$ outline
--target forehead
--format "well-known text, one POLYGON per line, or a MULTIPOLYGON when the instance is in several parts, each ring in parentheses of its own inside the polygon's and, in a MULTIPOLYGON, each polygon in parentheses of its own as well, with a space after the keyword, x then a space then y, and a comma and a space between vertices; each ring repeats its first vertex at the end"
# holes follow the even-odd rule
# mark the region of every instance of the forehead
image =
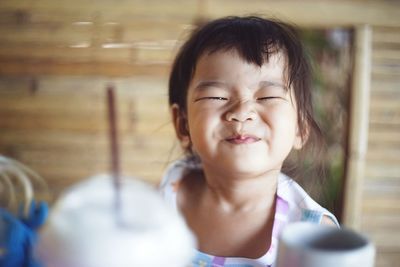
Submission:
POLYGON ((236 50, 232 49, 230 50, 223 50, 212 52, 204 52, 199 58, 196 64, 191 83, 192 83, 199 79, 228 79, 231 81, 241 78, 252 80, 259 78, 277 80, 282 83, 286 84, 287 71, 286 56, 283 52, 279 51, 266 57, 262 65, 260 66, 254 63, 247 61, 242 57, 239 54, 236 50))

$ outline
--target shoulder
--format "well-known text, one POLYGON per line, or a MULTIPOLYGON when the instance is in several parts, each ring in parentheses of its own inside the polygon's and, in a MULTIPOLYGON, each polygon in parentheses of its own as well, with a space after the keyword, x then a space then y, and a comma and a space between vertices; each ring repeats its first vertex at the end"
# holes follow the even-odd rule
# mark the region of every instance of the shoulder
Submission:
POLYGON ((164 190, 169 186, 174 183, 179 181, 182 179, 183 173, 186 167, 186 163, 182 160, 178 160, 170 164, 165 171, 163 175, 159 186, 160 190, 164 190))
POLYGON ((176 193, 179 185, 182 180, 186 167, 186 163, 182 160, 178 160, 169 165, 163 175, 159 186, 159 190, 162 196, 165 200, 170 200, 171 198, 175 198, 176 193))
MULTIPOLYGON (((186 178, 192 176, 192 173, 202 169, 199 163, 193 161, 187 158, 185 158, 175 161, 168 166, 161 180, 159 187, 159 191, 163 199, 173 207, 177 208, 177 195, 178 189, 182 189, 183 185, 189 183, 183 183, 184 179, 186 182, 186 178)), ((178 190, 181 192, 183 190, 178 190)))
POLYGON ((289 177, 281 173, 279 177, 278 188, 277 195, 287 202, 289 208, 288 221, 310 221, 316 223, 321 223, 334 224, 338 226, 340 225, 334 215, 311 198, 299 184, 289 177))

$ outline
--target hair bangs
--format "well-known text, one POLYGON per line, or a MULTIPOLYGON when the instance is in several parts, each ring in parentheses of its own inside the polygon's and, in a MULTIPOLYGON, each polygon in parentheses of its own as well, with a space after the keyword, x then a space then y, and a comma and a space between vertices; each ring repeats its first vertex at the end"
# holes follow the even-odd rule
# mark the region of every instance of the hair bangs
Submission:
POLYGON ((220 51, 224 51, 235 50, 243 60, 249 63, 257 65, 261 67, 264 63, 268 61, 271 55, 277 53, 283 49, 283 40, 276 35, 276 31, 272 27, 268 27, 263 23, 257 23, 257 18, 251 18, 251 21, 230 21, 222 27, 215 29, 211 36, 209 36, 208 40, 204 40, 199 55, 205 53, 209 53, 211 54, 220 51))

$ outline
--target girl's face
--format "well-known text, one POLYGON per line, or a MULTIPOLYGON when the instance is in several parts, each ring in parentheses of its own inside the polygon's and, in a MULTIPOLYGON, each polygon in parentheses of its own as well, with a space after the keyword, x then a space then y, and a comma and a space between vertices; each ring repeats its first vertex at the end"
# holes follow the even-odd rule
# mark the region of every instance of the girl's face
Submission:
POLYGON ((292 148, 301 149, 302 143, 297 123, 297 114, 293 91, 285 88, 285 57, 280 52, 271 56, 268 62, 260 67, 254 64, 249 64, 239 57, 235 50, 217 52, 210 54, 205 53, 198 61, 195 72, 188 89, 187 106, 187 115, 188 133, 192 146, 192 150, 200 157, 205 169, 217 171, 228 174, 230 172, 241 175, 260 175, 273 171, 279 171, 282 165, 292 148))

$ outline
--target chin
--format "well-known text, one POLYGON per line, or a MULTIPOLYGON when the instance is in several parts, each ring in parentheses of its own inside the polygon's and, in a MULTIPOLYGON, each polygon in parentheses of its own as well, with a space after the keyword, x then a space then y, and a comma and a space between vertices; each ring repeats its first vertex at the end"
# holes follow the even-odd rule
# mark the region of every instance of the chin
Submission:
POLYGON ((246 176, 257 176, 264 173, 268 172, 269 168, 264 164, 260 164, 260 162, 255 162, 254 160, 246 161, 241 160, 240 162, 234 161, 236 162, 233 162, 227 166, 226 167, 227 171, 230 172, 235 175, 246 176))

